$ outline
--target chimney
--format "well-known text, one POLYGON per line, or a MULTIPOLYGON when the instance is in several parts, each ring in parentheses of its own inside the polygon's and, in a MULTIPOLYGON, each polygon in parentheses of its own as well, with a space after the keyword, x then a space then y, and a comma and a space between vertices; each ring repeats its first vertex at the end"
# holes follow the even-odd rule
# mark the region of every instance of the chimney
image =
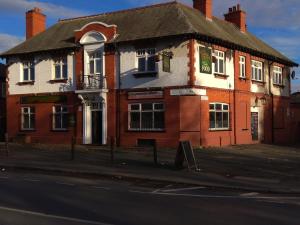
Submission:
POLYGON ((201 12, 205 15, 207 19, 212 20, 212 0, 193 0, 193 7, 201 12))
POLYGON ((28 39, 42 32, 46 29, 46 16, 43 14, 41 9, 35 7, 35 8, 27 12, 26 13, 26 39, 28 39))
POLYGON ((240 4, 236 5, 238 6, 233 6, 231 9, 230 7, 228 13, 223 16, 225 16, 225 20, 234 24, 239 28, 241 32, 246 32, 246 12, 242 10, 240 4))

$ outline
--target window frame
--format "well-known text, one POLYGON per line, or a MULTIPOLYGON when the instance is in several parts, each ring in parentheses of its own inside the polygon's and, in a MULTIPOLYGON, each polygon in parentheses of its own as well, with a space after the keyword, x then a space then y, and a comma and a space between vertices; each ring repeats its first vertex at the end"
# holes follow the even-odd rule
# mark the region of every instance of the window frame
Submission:
POLYGON ((244 56, 239 56, 239 69, 240 67, 239 77, 245 79, 246 77, 246 57, 244 56))
POLYGON ((230 104, 225 103, 213 102, 214 103, 209 103, 209 130, 211 131, 215 131, 230 130, 231 125, 230 120, 230 104), (217 121, 217 113, 221 113, 222 115, 222 127, 217 127, 218 122, 217 121), (224 113, 227 113, 228 115, 228 125, 226 128, 224 125, 224 113), (213 113, 214 113, 214 127, 211 127, 211 119, 210 114, 213 113), (221 110, 217 109, 216 105, 221 105, 221 110), (213 104, 214 108, 212 110, 211 107, 213 104), (224 109, 224 106, 228 108, 229 109, 224 109))
POLYGON ((68 119, 69 111, 67 106, 65 105, 54 105, 52 109, 52 129, 55 131, 64 131, 68 130, 68 119), (60 121, 61 123, 59 128, 56 127, 56 115, 59 115, 61 119, 60 121), (67 115, 66 127, 63 127, 64 123, 63 121, 64 115, 67 115), (57 112, 56 109, 56 107, 60 107, 60 111, 57 112), (66 111, 62 110, 65 109, 66 109, 66 111))
POLYGON ((263 82, 264 82, 265 79, 264 74, 264 67, 263 62, 255 60, 251 60, 251 77, 252 81, 263 82), (261 75, 261 79, 259 79, 259 75, 260 75, 261 75), (261 71, 261 73, 259 74, 259 71, 261 71), (261 66, 258 66, 259 65, 261 66))
POLYGON ((137 72, 140 73, 155 73, 157 72, 156 57, 156 49, 154 48, 144 48, 142 49, 137 49, 136 52, 136 64, 137 72), (142 72, 139 67, 139 59, 142 59, 140 58, 145 58, 145 62, 144 68, 145 68, 142 72), (149 58, 154 58, 154 70, 149 70, 149 58))
POLYGON ((161 102, 145 102, 141 103, 132 103, 128 104, 128 129, 129 131, 152 132, 160 132, 165 130, 165 103, 161 102), (144 113, 149 113, 151 112, 152 114, 152 128, 143 128, 142 115, 144 113), (158 112, 163 113, 163 125, 162 123, 163 128, 155 128, 155 113, 157 113, 158 112), (132 128, 131 125, 131 113, 139 113, 139 128, 132 128), (142 105, 145 104, 152 104, 152 109, 143 110, 142 105), (158 105, 162 105, 162 109, 157 109, 154 107, 158 105), (138 109, 132 109, 132 106, 138 106, 138 109))
POLYGON ((225 75, 226 73, 226 53, 223 51, 218 50, 214 50, 214 56, 216 59, 216 61, 214 63, 214 73, 217 74, 225 75), (221 73, 220 70, 221 67, 219 66, 221 65, 220 61, 224 61, 222 62, 223 66, 223 70, 221 73), (223 56, 220 56, 220 54, 223 54, 223 56))
POLYGON ((34 82, 35 80, 35 62, 33 61, 26 61, 22 62, 22 73, 21 82, 34 82), (27 74, 28 78, 26 80, 25 77, 25 70, 27 70, 27 74))
POLYGON ((36 119, 35 115, 36 115, 35 107, 31 106, 23 106, 25 107, 21 107, 21 130, 26 131, 31 131, 35 130, 36 124, 36 119), (24 115, 28 115, 28 118, 29 122, 28 120, 29 127, 27 128, 24 127, 24 124, 25 120, 24 115), (31 122, 31 118, 33 115, 34 122, 34 126, 32 126, 31 122), (25 109, 27 109, 27 111, 25 114, 25 109))
POLYGON ((283 68, 279 66, 274 66, 273 69, 273 84, 276 85, 283 85, 283 68), (278 82, 279 81, 281 82, 278 82))
POLYGON ((99 50, 101 49, 96 49, 96 50, 88 52, 87 51, 88 59, 88 66, 87 70, 88 74, 86 75, 93 76, 100 76, 104 74, 104 56, 103 51, 99 50), (98 73, 97 70, 97 61, 100 61, 100 70, 98 73), (93 73, 91 73, 91 62, 93 62, 93 73), (96 58, 95 56, 96 54, 96 58), (97 55, 98 54, 100 55, 97 55))
POLYGON ((68 57, 66 56, 58 58, 57 58, 53 60, 53 66, 54 70, 53 75, 54 80, 67 80, 68 78, 68 57), (58 65, 59 67, 60 73, 58 77, 56 73, 56 71, 57 73, 56 68, 58 65), (64 67, 66 67, 66 74, 64 74, 64 67))

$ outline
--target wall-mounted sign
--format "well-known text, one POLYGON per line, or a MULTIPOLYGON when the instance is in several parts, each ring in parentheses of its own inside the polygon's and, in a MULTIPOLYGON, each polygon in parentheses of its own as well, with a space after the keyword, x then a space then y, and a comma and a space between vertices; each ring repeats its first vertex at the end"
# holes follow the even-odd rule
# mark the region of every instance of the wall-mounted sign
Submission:
POLYGON ((46 103, 66 103, 67 101, 67 96, 65 95, 50 95, 48 96, 25 96, 20 98, 20 103, 23 104, 29 104, 46 103))
POLYGON ((199 51, 200 53, 200 72, 203 73, 211 74, 212 72, 212 53, 211 49, 210 49, 206 47, 200 47, 199 51))
POLYGON ((143 92, 129 92, 128 95, 128 99, 132 100, 135 99, 150 99, 163 98, 163 91, 145 91, 143 92))
POLYGON ((187 88, 183 89, 173 89, 170 91, 170 95, 173 96, 205 96, 206 94, 206 90, 204 89, 190 88, 187 88))

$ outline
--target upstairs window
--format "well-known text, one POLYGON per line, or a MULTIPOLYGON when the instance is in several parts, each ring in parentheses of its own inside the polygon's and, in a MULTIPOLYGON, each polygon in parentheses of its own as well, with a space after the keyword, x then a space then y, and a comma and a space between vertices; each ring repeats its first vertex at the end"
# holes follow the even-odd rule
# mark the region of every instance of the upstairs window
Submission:
POLYGON ((137 56, 138 68, 138 72, 156 72, 156 62, 155 49, 139 49, 141 50, 137 50, 136 54, 137 56))
POLYGON ((130 104, 129 107, 129 130, 146 131, 157 131, 164 130, 165 126, 164 109, 164 104, 162 103, 139 103, 137 104, 130 104))
POLYGON ((34 81, 35 79, 35 69, 34 62, 24 62, 23 65, 23 75, 22 80, 23 82, 27 82, 34 81))
POLYGON ((263 82, 264 81, 263 74, 263 63, 261 62, 252 60, 251 66, 252 68, 252 80, 257 81, 263 82))
POLYGON ((67 79, 68 77, 68 72, 67 57, 62 57, 64 58, 59 58, 54 61, 54 67, 55 75, 55 79, 59 79, 57 80, 63 79, 67 79))
POLYGON ((22 130, 34 130, 35 128, 35 108, 33 107, 22 107, 21 112, 21 126, 22 130))
POLYGON ((101 51, 94 51, 96 52, 89 53, 89 75, 98 75, 103 74, 103 55, 101 51))
POLYGON ((239 58, 240 72, 240 78, 246 78, 246 58, 244 56, 240 56, 239 58))
POLYGON ((65 106, 54 106, 53 109, 53 129, 56 130, 66 130, 68 126, 68 108, 65 106))
POLYGON ((218 103, 212 103, 208 106, 210 107, 209 112, 210 126, 210 130, 220 130, 229 129, 229 106, 228 104, 218 103))
POLYGON ((218 74, 225 74, 225 52, 220 51, 216 50, 214 52, 215 57, 216 61, 215 59, 215 65, 214 72, 218 74))
POLYGON ((273 71, 273 84, 280 85, 284 84, 283 83, 282 68, 277 66, 274 66, 273 71))

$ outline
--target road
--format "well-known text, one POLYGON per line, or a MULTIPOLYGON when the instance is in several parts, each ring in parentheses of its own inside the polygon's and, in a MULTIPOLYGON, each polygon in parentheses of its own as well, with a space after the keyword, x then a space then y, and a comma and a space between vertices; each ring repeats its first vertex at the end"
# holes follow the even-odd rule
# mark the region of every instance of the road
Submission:
POLYGON ((184 224, 227 225, 299 225, 300 217, 300 196, 275 195, 234 191, 214 190, 203 187, 193 187, 181 185, 170 185, 148 182, 128 182, 121 179, 109 180, 100 180, 88 178, 79 178, 37 174, 15 173, 5 171, 0 173, 0 225, 87 225, 91 224, 100 225, 180 225, 184 224))

